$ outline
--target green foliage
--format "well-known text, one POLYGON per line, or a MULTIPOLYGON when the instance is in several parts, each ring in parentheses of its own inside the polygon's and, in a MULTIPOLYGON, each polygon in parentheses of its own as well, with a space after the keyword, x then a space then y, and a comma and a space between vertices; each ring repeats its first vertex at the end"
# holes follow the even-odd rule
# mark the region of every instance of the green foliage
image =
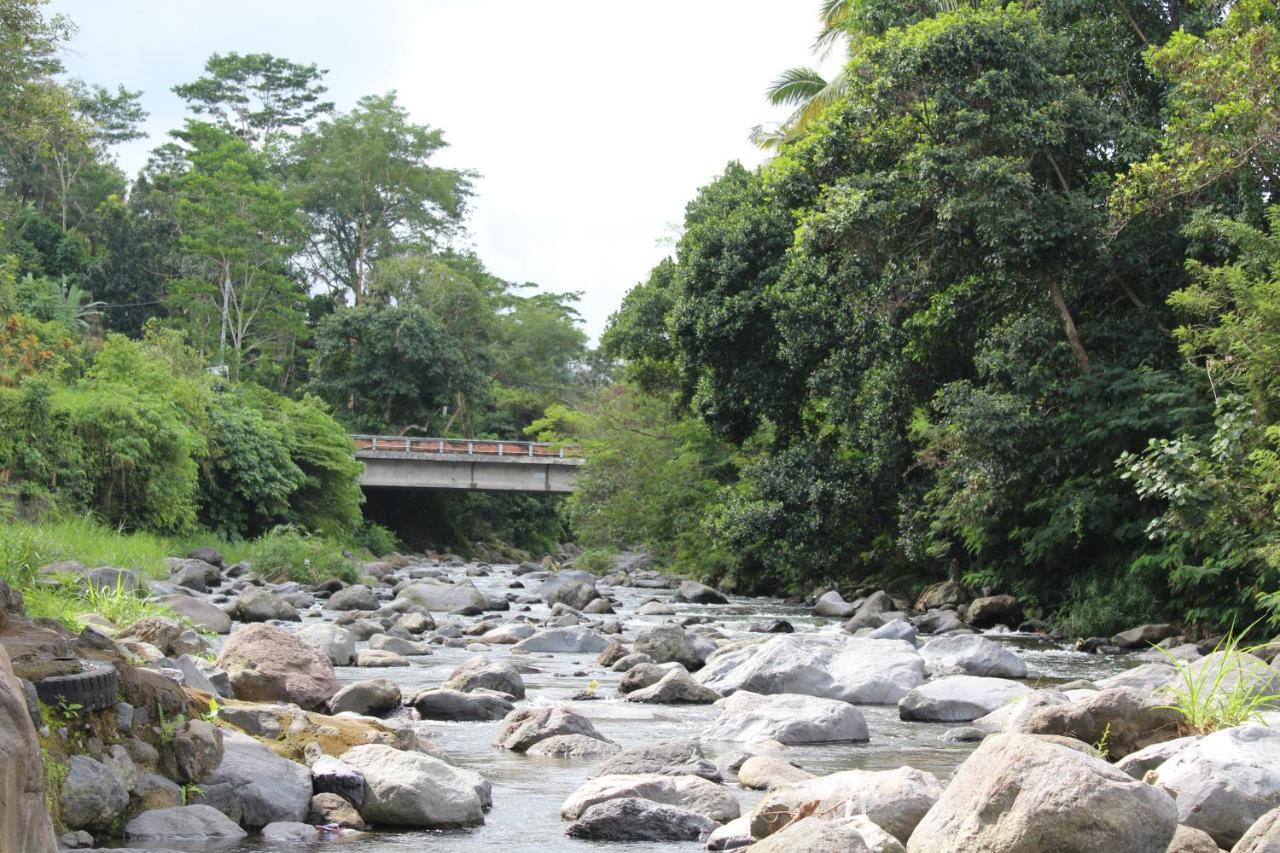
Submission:
POLYGON ((1178 671, 1178 675, 1163 690, 1173 697, 1168 707, 1180 713, 1187 729, 1193 734, 1204 735, 1217 730, 1261 721, 1261 711, 1280 704, 1280 693, 1269 693, 1275 671, 1253 654, 1263 646, 1246 646, 1242 639, 1255 626, 1251 625, 1239 634, 1232 630, 1214 647, 1212 663, 1195 667, 1175 658, 1161 647, 1156 647, 1178 671))
POLYGON ((358 548, 368 552, 375 557, 379 557, 399 551, 402 546, 400 541, 396 534, 384 526, 370 522, 365 522, 352 536, 352 542, 358 548))
POLYGON ((579 410, 552 406, 546 418, 534 424, 541 440, 581 441, 587 462, 565 507, 577 540, 588 550, 642 546, 650 550, 660 562, 682 572, 714 579, 729 574, 736 561, 711 537, 704 518, 726 483, 733 479, 735 458, 731 448, 714 438, 706 426, 692 418, 673 419, 666 404, 621 384, 602 391, 579 410))
POLYGON ((411 425, 429 434, 442 434, 449 418, 441 412, 484 395, 483 377, 465 362, 455 340, 436 319, 419 307, 361 307, 328 316, 316 330, 312 385, 317 394, 331 404, 354 429, 366 432, 396 432, 411 425))
POLYGON ((277 527, 248 545, 245 552, 255 571, 266 579, 273 581, 293 580, 311 585, 335 576, 352 584, 358 580, 358 566, 343 556, 341 546, 318 535, 309 535, 291 527, 277 527))

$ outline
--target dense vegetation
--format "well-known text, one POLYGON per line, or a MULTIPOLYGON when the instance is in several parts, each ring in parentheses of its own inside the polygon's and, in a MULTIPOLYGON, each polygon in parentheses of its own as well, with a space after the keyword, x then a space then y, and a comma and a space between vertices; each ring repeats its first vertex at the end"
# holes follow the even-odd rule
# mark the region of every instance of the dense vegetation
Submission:
POLYGON ((820 45, 846 44, 849 62, 834 81, 797 68, 780 77, 772 98, 797 106, 791 121, 756 133, 777 154, 755 171, 732 164, 688 205, 677 251, 629 294, 602 341, 605 352, 626 362, 620 382, 592 396, 579 410, 554 409, 540 426, 548 436, 581 436, 591 449, 592 469, 569 509, 582 540, 598 549, 645 542, 677 567, 753 589, 808 592, 826 585, 911 587, 950 575, 972 588, 1011 591, 1072 630, 1097 632, 1146 619, 1172 618, 1207 627, 1249 622, 1275 604, 1280 572, 1277 282, 1280 214, 1272 203, 1280 170, 1280 125, 1272 98, 1280 79, 1280 15, 1274 2, 1200 3, 1095 2, 914 4, 833 0, 824 4, 820 45))
MULTIPOLYGON (((392 92, 362 98, 345 113, 325 99, 325 70, 267 54, 214 54, 199 79, 173 87, 191 113, 132 180, 117 167, 112 147, 141 136, 142 93, 69 80, 58 58, 75 27, 36 0, 0 0, 0 381, 0 484, 6 516, 76 517, 86 512, 110 527, 175 536, 204 530, 232 543, 283 527, 345 545, 396 544, 382 529, 364 524, 349 431, 517 438, 548 404, 567 397, 585 343, 570 294, 546 294, 493 276, 466 246, 462 224, 475 175, 433 163, 445 141, 440 130, 413 123, 392 92)), ((413 512, 442 520, 433 529, 414 528, 417 545, 447 545, 494 537, 545 551, 563 536, 555 502, 522 497, 428 496, 413 512)))
MULTIPOLYGON (((548 294, 493 276, 466 246, 463 225, 475 175, 435 165, 442 132, 413 122, 391 93, 364 97, 343 113, 325 99, 324 70, 266 54, 214 54, 201 78, 175 87, 192 114, 131 181, 116 167, 111 147, 138 134, 141 94, 68 80, 56 57, 72 26, 33 0, 0 1, 0 476, 10 512, 89 514, 114 527, 183 536, 205 529, 233 541, 281 529, 297 539, 387 545, 386 531, 363 524, 348 431, 581 440, 590 461, 578 492, 564 504, 528 496, 433 495, 411 513, 436 545, 496 539, 543 551, 568 534, 588 548, 581 564, 607 566, 614 551, 643 545, 667 566, 748 590, 799 592, 879 584, 904 593, 949 575, 975 590, 1010 591, 1068 630, 1095 633, 1142 620, 1170 619, 1211 630, 1280 610, 1280 213, 1274 203, 1280 172, 1280 14, 1274 0, 1192 4, 1102 0, 1029 4, 824 0, 818 47, 845 50, 846 66, 829 81, 808 68, 785 71, 769 98, 796 107, 790 121, 754 134, 773 156, 756 170, 732 163, 689 203, 676 251, 629 293, 594 352, 586 352, 571 294, 548 294)), ((373 501, 371 514, 391 518, 395 507, 373 501)))

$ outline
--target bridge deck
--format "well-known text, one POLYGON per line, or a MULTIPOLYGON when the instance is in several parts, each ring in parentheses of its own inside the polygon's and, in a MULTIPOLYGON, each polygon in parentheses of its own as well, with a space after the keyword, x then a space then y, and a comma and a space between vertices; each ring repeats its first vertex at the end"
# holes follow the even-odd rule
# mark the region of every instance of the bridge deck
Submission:
POLYGON ((424 438, 394 436, 353 435, 357 458, 366 463, 360 484, 369 487, 545 492, 564 493, 573 491, 579 466, 585 462, 579 446, 497 440, 424 438))

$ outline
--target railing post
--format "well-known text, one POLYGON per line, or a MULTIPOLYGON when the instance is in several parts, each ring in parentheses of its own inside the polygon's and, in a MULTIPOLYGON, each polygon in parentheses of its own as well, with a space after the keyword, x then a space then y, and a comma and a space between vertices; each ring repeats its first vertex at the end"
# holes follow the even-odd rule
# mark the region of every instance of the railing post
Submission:
POLYGON ((474 441, 467 441, 467 449, 468 455, 474 455, 474 441))
POLYGON ((497 444, 497 454, 499 457, 503 456, 503 444, 500 440, 497 444))
POLYGON ((443 455, 444 451, 444 439, 438 439, 438 447, 437 452, 443 455))
POLYGON ((377 436, 375 435, 371 437, 371 450, 377 450, 377 436))
POLYGON ((558 454, 559 458, 563 459, 565 454, 564 453, 564 448, 562 445, 559 449, 558 454))

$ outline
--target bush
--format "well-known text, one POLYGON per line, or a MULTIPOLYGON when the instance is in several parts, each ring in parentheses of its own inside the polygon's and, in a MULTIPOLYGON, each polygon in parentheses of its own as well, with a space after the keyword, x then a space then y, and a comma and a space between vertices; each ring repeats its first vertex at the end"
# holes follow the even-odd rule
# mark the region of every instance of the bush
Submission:
POLYGON ((395 534, 384 526, 367 521, 352 537, 353 543, 356 547, 367 551, 376 558, 401 550, 401 542, 395 534))
POLYGON ((270 581, 292 580, 303 584, 313 584, 335 576, 348 583, 354 583, 359 577, 357 564, 343 556, 341 547, 319 535, 308 535, 292 527, 284 526, 274 529, 247 547, 247 554, 254 571, 270 581))

